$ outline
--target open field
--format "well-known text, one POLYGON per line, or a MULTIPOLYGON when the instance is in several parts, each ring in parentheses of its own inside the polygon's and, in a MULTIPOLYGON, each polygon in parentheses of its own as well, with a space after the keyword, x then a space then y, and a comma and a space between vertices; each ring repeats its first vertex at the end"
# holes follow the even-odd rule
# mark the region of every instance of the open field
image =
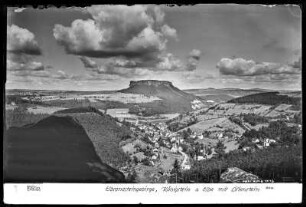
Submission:
POLYGON ((176 158, 179 162, 182 162, 184 158, 181 154, 172 152, 168 149, 164 147, 161 148, 162 153, 161 154, 161 158, 159 158, 163 161, 157 166, 160 168, 165 172, 169 172, 173 167, 173 164, 175 161, 176 158))
POLYGON ((202 143, 207 146, 212 147, 213 147, 217 144, 218 140, 219 139, 204 138, 202 139, 197 139, 196 142, 201 143, 202 143))
POLYGON ((5 107, 6 110, 13 110, 19 106, 6 104, 5 107))
POLYGON ((142 141, 138 139, 137 139, 135 140, 134 140, 122 146, 122 150, 126 153, 129 154, 133 155, 131 154, 137 153, 135 152, 137 151, 135 147, 137 144, 140 148, 144 149, 148 148, 146 147, 149 146, 149 145, 142 141))
POLYGON ((59 107, 50 107, 38 106, 34 106, 36 107, 31 107, 27 108, 28 112, 35 114, 53 114, 54 112, 66 109, 67 108, 59 107))
POLYGON ((207 120, 201 121, 188 127, 189 128, 193 131, 197 133, 203 133, 204 131, 217 132, 222 132, 227 129, 232 130, 235 132, 239 133, 237 134, 241 134, 245 131, 240 126, 230 121, 228 118, 224 117, 222 118, 218 118, 207 120))
POLYGON ((229 142, 224 142, 225 148, 226 146, 225 152, 227 153, 234 150, 238 149, 239 145, 237 142, 238 141, 227 141, 229 142))
POLYGON ((118 108, 114 109, 107 109, 107 114, 108 114, 113 117, 116 118, 122 119, 127 118, 134 118, 134 119, 138 117, 137 115, 131 114, 129 113, 129 109, 127 108, 118 108))
POLYGON ((134 167, 135 171, 137 174, 137 182, 144 183, 152 183, 156 182, 157 179, 156 178, 158 174, 159 170, 154 166, 147 166, 139 163, 139 164, 134 167))
POLYGON ((236 104, 228 103, 219 104, 219 105, 213 109, 209 110, 208 113, 216 114, 229 115, 237 115, 245 113, 254 113, 260 115, 264 115, 270 111, 271 106, 267 105, 253 104, 240 104, 242 105, 236 104))
MULTIPOLYGON (((107 114, 115 118, 119 118, 117 119, 121 120, 125 119, 127 121, 131 121, 131 120, 135 121, 138 119, 139 121, 154 122, 164 122, 168 120, 176 117, 179 116, 179 113, 165 114, 160 114, 158 115, 145 117, 134 114, 129 113, 129 109, 127 108, 116 108, 112 109, 107 109, 107 114)), ((100 111, 104 113, 105 110, 100 109, 100 111)))
MULTIPOLYGON (((33 98, 33 100, 45 102, 46 101, 62 100, 63 101, 72 100, 76 100, 78 101, 87 99, 91 102, 104 101, 116 101, 124 103, 143 103, 150 102, 158 100, 162 100, 157 97, 153 96, 146 96, 142 94, 133 94, 127 93, 113 92, 115 93, 101 94, 76 94, 56 95, 42 96, 33 98)), ((28 100, 30 99, 28 97, 24 97, 21 99, 28 100)))

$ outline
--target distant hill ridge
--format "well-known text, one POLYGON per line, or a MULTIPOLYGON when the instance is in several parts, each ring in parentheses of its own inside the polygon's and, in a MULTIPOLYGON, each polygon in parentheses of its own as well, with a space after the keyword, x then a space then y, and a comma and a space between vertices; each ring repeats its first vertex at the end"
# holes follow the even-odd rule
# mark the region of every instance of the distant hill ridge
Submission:
POLYGON ((249 104, 264 104, 269 105, 288 104, 300 107, 299 106, 301 105, 301 98, 297 97, 291 97, 287 95, 282 95, 278 92, 264 92, 266 93, 261 93, 253 94, 237 98, 227 101, 229 102, 227 103, 249 104))

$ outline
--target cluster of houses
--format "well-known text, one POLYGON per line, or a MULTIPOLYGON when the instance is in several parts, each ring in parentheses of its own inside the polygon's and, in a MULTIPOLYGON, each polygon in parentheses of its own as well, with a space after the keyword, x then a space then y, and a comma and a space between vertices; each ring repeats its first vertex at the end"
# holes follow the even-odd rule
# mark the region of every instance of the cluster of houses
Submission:
MULTIPOLYGON (((190 134, 189 138, 197 140, 195 139, 197 139, 201 140, 205 138, 205 137, 213 139, 224 140, 229 140, 230 138, 229 136, 222 132, 218 132, 208 133, 207 135, 207 131, 202 133, 198 133, 194 131, 190 134)), ((237 138, 236 135, 233 134, 233 137, 237 138)))
POLYGON ((196 99, 191 102, 191 106, 193 110, 200 109, 205 106, 203 105, 205 104, 201 103, 203 102, 197 99, 196 99))
POLYGON ((131 127, 131 129, 135 134, 139 134, 140 138, 142 138, 145 136, 149 139, 153 146, 152 151, 152 155, 150 159, 151 164, 154 166, 156 161, 158 161, 158 159, 163 153, 161 149, 161 145, 171 150, 171 152, 175 153, 179 153, 182 149, 181 145, 180 144, 185 142, 183 138, 177 133, 172 132, 168 129, 166 124, 162 122, 157 123, 153 124, 154 123, 148 124, 136 122, 134 123, 134 127, 131 127))
MULTIPOLYGON (((146 133, 148 139, 151 141, 154 147, 152 152, 154 152, 150 160, 152 161, 152 165, 154 165, 154 162, 157 161, 160 156, 160 149, 161 145, 169 149, 174 153, 179 153, 183 151, 181 144, 187 143, 181 134, 176 132, 172 132, 168 129, 166 124, 161 122, 154 124, 140 123, 137 121, 134 123, 136 127, 131 127, 132 131, 136 132, 138 129, 142 132, 141 136, 146 133)), ((264 138, 266 139, 255 139, 251 141, 260 149, 268 147, 277 141, 273 139, 264 138)), ((195 159, 200 160, 208 159, 213 156, 214 150, 209 156, 206 149, 201 149, 200 154, 195 159)), ((188 137, 195 140, 201 140, 208 136, 202 133, 198 133, 194 131, 188 137)), ((219 140, 224 140, 229 139, 227 135, 222 132, 216 132, 214 137, 219 140)), ((252 146, 246 146, 242 148, 245 151, 252 150, 252 146)))
POLYGON ((178 136, 176 135, 177 134, 172 132, 168 129, 166 124, 161 122, 159 123, 153 124, 152 122, 151 124, 141 123, 138 121, 135 122, 135 127, 131 127, 131 129, 132 131, 137 133, 139 129, 141 131, 141 135, 146 134, 148 138, 154 145, 154 146, 159 148, 161 143, 168 148, 171 148, 172 146, 170 141, 169 143, 169 140, 173 140, 174 136, 177 140, 178 136))
MULTIPOLYGON (((176 153, 181 153, 187 155, 181 151, 183 151, 181 144, 187 143, 186 142, 183 137, 180 133, 172 132, 169 130, 166 124, 161 122, 153 124, 153 123, 148 124, 146 123, 139 123, 137 120, 131 128, 131 130, 136 134, 138 134, 141 139, 145 136, 149 139, 153 146, 152 151, 152 155, 150 158, 150 162, 153 167, 160 157, 162 153, 161 146, 168 148, 171 152, 176 153)), ((197 160, 201 160, 210 158, 207 155, 207 150, 201 148, 200 154, 197 158, 197 160)), ((204 135, 201 133, 192 132, 189 137, 193 139, 204 139, 204 135)), ((182 164, 182 168, 187 169, 191 169, 185 161, 184 167, 182 164)), ((218 137, 223 137, 222 132, 218 137)))
POLYGON ((257 138, 258 139, 253 139, 252 142, 256 144, 256 146, 260 149, 268 147, 273 143, 276 143, 276 140, 268 138, 263 139, 261 140, 257 138))
MULTIPOLYGON (((194 131, 189 131, 188 135, 188 139, 185 140, 183 133, 169 131, 167 124, 161 122, 157 123, 153 123, 141 122, 137 119, 131 128, 132 131, 139 133, 139 138, 142 139, 144 138, 150 141, 152 146, 153 146, 152 150, 151 157, 148 157, 150 161, 153 166, 158 162, 163 154, 161 151, 161 146, 168 148, 171 152, 176 153, 180 153, 187 156, 183 151, 183 145, 187 143, 189 139, 198 140, 202 140, 206 138, 213 138, 219 140, 236 140, 240 138, 238 134, 233 132, 215 131, 210 133, 206 132, 201 133, 194 131)), ((270 147, 272 144, 277 142, 276 140, 267 138, 261 139, 253 139, 252 141, 253 145, 243 147, 242 151, 255 150, 255 148, 260 149, 270 147)), ((210 159, 215 154, 214 149, 208 146, 211 150, 209 154, 207 148, 201 148, 199 154, 194 159, 201 160, 210 159)), ((180 167, 188 169, 188 165, 184 166, 183 165, 180 167)))
POLYGON ((241 149, 244 151, 252 151, 256 150, 254 148, 255 145, 258 149, 261 149, 266 148, 272 146, 270 145, 277 142, 277 141, 273 139, 267 138, 261 139, 255 138, 257 139, 252 139, 252 143, 254 144, 252 148, 252 146, 246 146, 241 149))

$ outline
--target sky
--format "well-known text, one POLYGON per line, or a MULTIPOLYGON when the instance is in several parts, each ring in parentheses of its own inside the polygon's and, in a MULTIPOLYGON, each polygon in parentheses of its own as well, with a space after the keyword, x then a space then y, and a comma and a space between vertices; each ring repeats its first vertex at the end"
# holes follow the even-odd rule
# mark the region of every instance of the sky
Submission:
POLYGON ((205 4, 192 6, 140 5, 129 6, 121 5, 95 5, 88 7, 34 9, 8 7, 7 18, 7 76, 6 89, 77 90, 116 90, 128 87, 130 80, 165 80, 170 81, 180 89, 211 88, 259 88, 283 90, 301 90, 301 9, 295 5, 279 6, 247 5, 226 4, 210 5, 205 4))

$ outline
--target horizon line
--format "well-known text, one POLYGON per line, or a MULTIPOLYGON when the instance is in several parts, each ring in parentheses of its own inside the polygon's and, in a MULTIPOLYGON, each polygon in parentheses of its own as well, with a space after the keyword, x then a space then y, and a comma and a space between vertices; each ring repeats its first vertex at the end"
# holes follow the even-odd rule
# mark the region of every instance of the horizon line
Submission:
MULTIPOLYGON (((38 91, 60 91, 77 92, 113 92, 111 91, 116 92, 123 89, 105 90, 74 90, 56 89, 35 89, 17 88, 11 88, 9 89, 5 88, 5 91, 10 90, 21 90, 38 91)), ((183 91, 192 90, 199 90, 214 89, 218 90, 227 89, 232 89, 249 90, 259 90, 276 91, 302 91, 302 89, 295 89, 283 90, 285 89, 280 90, 263 88, 242 88, 236 87, 238 88, 232 87, 216 88, 210 87, 206 87, 208 88, 197 88, 183 89, 179 89, 183 91)))

